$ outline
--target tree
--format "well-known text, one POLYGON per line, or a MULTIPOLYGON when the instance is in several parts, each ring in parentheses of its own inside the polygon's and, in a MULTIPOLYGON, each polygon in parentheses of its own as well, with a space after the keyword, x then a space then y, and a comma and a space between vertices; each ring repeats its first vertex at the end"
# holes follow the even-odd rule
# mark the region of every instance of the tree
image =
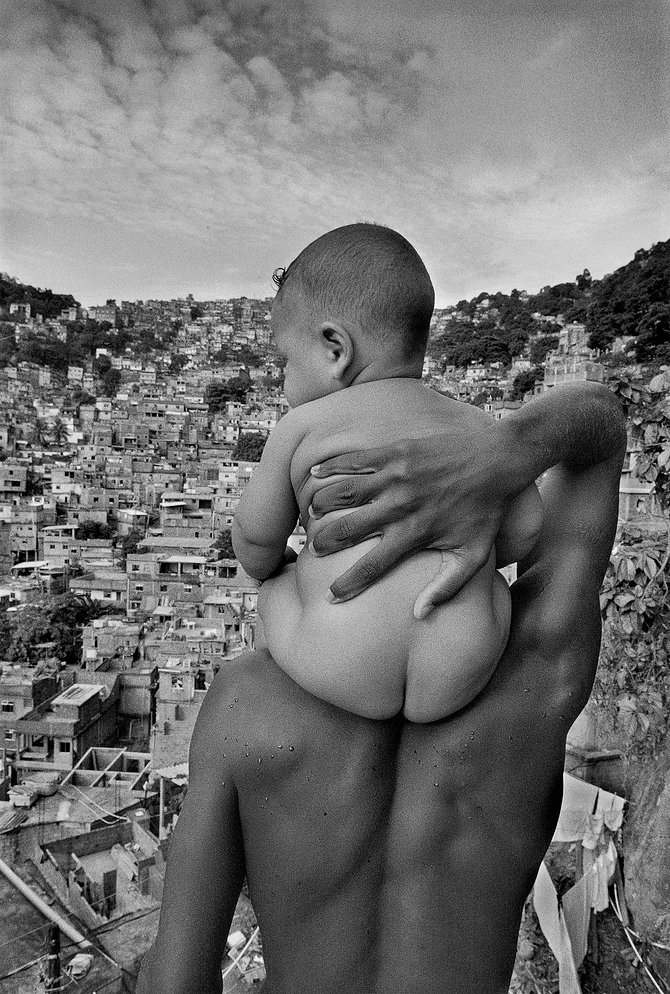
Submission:
POLYGON ((39 448, 47 447, 50 437, 50 433, 48 424, 44 418, 37 417, 33 425, 30 437, 31 444, 39 448))
POLYGON ((108 397, 114 396, 117 392, 121 383, 121 374, 119 370, 112 367, 102 376, 102 381, 104 393, 108 397))
POLYGON ((181 353, 177 352, 172 354, 168 370, 172 374, 179 374, 184 367, 188 365, 190 361, 189 357, 181 353))
POLYGON ((53 441, 57 446, 62 447, 68 443, 69 437, 69 432, 68 427, 64 420, 58 415, 54 420, 51 429, 51 433, 53 441))
POLYGON ((521 400, 527 392, 532 391, 537 381, 542 375, 542 370, 537 368, 527 370, 523 370, 518 373, 513 381, 509 396, 510 400, 521 400))
POLYGON ((122 569, 125 569, 127 556, 137 553, 139 542, 145 537, 143 529, 137 528, 133 528, 129 533, 121 538, 117 545, 120 555, 120 560, 119 564, 122 569))
POLYGON ((93 361, 93 371, 97 376, 102 378, 107 371, 112 367, 112 363, 111 359, 108 355, 103 353, 93 361))
POLYGON ((259 462, 267 439, 267 436, 256 433, 246 432, 248 433, 240 433, 237 444, 233 450, 232 454, 232 458, 242 461, 259 462))
POLYGON ((586 291, 592 286, 592 278, 589 270, 585 268, 582 273, 577 275, 575 279, 575 282, 579 290, 586 291))
POLYGON ((654 303, 636 327, 637 340, 633 348, 638 361, 647 361, 670 362, 670 303, 654 303))
POLYGON ((79 522, 76 533, 76 538, 80 540, 98 539, 103 540, 111 539, 114 535, 114 531, 108 524, 95 521, 91 519, 85 519, 79 522))
POLYGON ((204 399, 208 405, 210 413, 218 413, 225 410, 230 397, 225 381, 212 380, 206 387, 204 399))
POLYGON ((530 361, 535 366, 540 366, 545 360, 547 354, 557 348, 559 339, 557 335, 550 335, 533 339, 530 345, 530 361))
POLYGON ((224 529, 219 535, 215 543, 215 548, 221 550, 223 559, 234 559, 235 555, 232 543, 231 533, 231 529, 224 529))
POLYGON ((24 608, 9 620, 9 632, 3 632, 0 626, 0 641, 4 638, 7 644, 4 657, 10 660, 33 661, 38 645, 48 642, 54 643, 54 656, 71 665, 78 665, 81 660, 81 635, 83 626, 102 614, 108 613, 106 606, 87 598, 66 594, 56 597, 47 597, 24 608))
POLYGON ((74 389, 72 396, 72 403, 78 408, 83 405, 85 406, 94 405, 96 401, 96 397, 78 387, 74 389))

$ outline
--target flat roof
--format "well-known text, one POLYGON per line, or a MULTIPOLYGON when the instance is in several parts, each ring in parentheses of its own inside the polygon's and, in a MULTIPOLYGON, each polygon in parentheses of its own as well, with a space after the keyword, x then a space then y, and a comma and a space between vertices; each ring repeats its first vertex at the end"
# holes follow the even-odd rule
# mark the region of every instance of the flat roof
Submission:
POLYGON ((62 704, 65 705, 73 704, 80 705, 100 693, 103 688, 104 684, 90 684, 76 683, 53 699, 51 703, 52 707, 62 704))

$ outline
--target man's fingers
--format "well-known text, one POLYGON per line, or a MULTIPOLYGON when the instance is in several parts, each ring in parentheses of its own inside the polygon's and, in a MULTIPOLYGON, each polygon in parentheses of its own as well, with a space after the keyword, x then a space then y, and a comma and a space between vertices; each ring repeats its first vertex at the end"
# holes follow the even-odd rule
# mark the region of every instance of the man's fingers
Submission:
POLYGON ((345 601, 356 596, 373 584, 402 558, 402 554, 398 555, 397 545, 391 553, 390 546, 383 542, 356 562, 353 566, 331 584, 330 592, 333 602, 345 601))
POLYGON ((374 526, 378 516, 368 504, 349 514, 341 516, 321 528, 315 536, 310 547, 315 554, 328 554, 349 548, 368 538, 372 538, 379 534, 379 528, 374 526))
POLYGON ((363 474, 375 472, 383 462, 383 452, 388 459, 388 449, 372 448, 364 450, 341 454, 330 458, 312 467, 311 472, 314 477, 322 478, 338 474, 363 474))
POLYGON ((347 476, 340 480, 324 486, 314 493, 311 504, 310 513, 315 517, 319 517, 333 510, 364 505, 379 492, 379 478, 373 473, 373 475, 347 476))
POLYGON ((434 608, 453 598, 485 564, 488 557, 486 553, 476 553, 466 556, 456 552, 442 552, 442 563, 438 574, 435 578, 419 595, 415 602, 413 616, 419 620, 427 618, 434 608))

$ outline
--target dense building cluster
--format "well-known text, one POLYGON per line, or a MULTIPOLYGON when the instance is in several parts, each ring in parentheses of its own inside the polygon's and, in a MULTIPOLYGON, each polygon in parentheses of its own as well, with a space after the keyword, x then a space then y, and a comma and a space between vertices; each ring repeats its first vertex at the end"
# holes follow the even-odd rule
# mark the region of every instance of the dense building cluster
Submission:
MULTIPOLYGON (((196 301, 191 297, 181 300, 108 303, 85 312, 74 305, 46 318, 30 303, 11 302, 0 317, 10 357, 0 372, 0 833, 18 832, 20 856, 46 868, 41 879, 91 929, 139 911, 157 912, 162 888, 163 846, 176 819, 187 778, 188 745, 199 708, 215 673, 255 643, 257 588, 234 559, 229 532, 238 502, 268 435, 288 408, 282 392, 282 364, 272 347, 268 300, 196 301), (83 359, 59 362, 57 348, 83 359)), ((535 314, 510 361, 491 359, 456 365, 438 345, 452 327, 494 327, 500 310, 484 295, 469 305, 436 310, 423 375, 429 387, 479 406, 499 420, 537 393, 568 381, 604 379, 604 369, 582 323, 544 312, 535 314)), ((647 513, 651 487, 635 479, 633 454, 622 478, 620 511, 623 518, 647 513)), ((125 965, 132 973, 153 932, 131 944, 125 965)), ((299 550, 304 538, 298 525, 292 541, 299 550)), ((611 345, 615 352, 628 344, 622 338, 611 345)))

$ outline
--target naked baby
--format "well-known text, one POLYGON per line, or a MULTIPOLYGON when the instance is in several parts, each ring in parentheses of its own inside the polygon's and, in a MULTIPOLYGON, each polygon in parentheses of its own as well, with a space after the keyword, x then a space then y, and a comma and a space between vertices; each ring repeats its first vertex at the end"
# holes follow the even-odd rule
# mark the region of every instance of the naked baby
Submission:
MULTIPOLYGON (((257 603, 265 641, 277 664, 307 692, 364 717, 385 719, 401 712, 410 721, 431 723, 467 705, 487 684, 507 643, 511 615, 509 590, 497 567, 524 557, 531 550, 542 523, 542 505, 536 486, 529 487, 510 505, 488 562, 456 596, 424 618, 420 617, 421 594, 441 569, 441 552, 430 549, 410 557, 353 600, 333 604, 329 585, 379 540, 373 536, 351 549, 319 558, 309 546, 325 520, 349 511, 338 511, 319 519, 310 514, 313 495, 325 483, 312 475, 311 468, 334 455, 447 430, 457 403, 420 383, 434 300, 432 281, 416 250, 401 235, 383 226, 363 223, 340 227, 313 241, 282 273, 272 311, 273 340, 286 361, 284 393, 291 409, 274 430, 237 509, 233 526, 234 551, 245 571, 262 582, 257 603), (284 566, 286 545, 299 517, 308 541, 295 562, 284 566)), ((473 419, 488 416, 472 408, 473 419)))

